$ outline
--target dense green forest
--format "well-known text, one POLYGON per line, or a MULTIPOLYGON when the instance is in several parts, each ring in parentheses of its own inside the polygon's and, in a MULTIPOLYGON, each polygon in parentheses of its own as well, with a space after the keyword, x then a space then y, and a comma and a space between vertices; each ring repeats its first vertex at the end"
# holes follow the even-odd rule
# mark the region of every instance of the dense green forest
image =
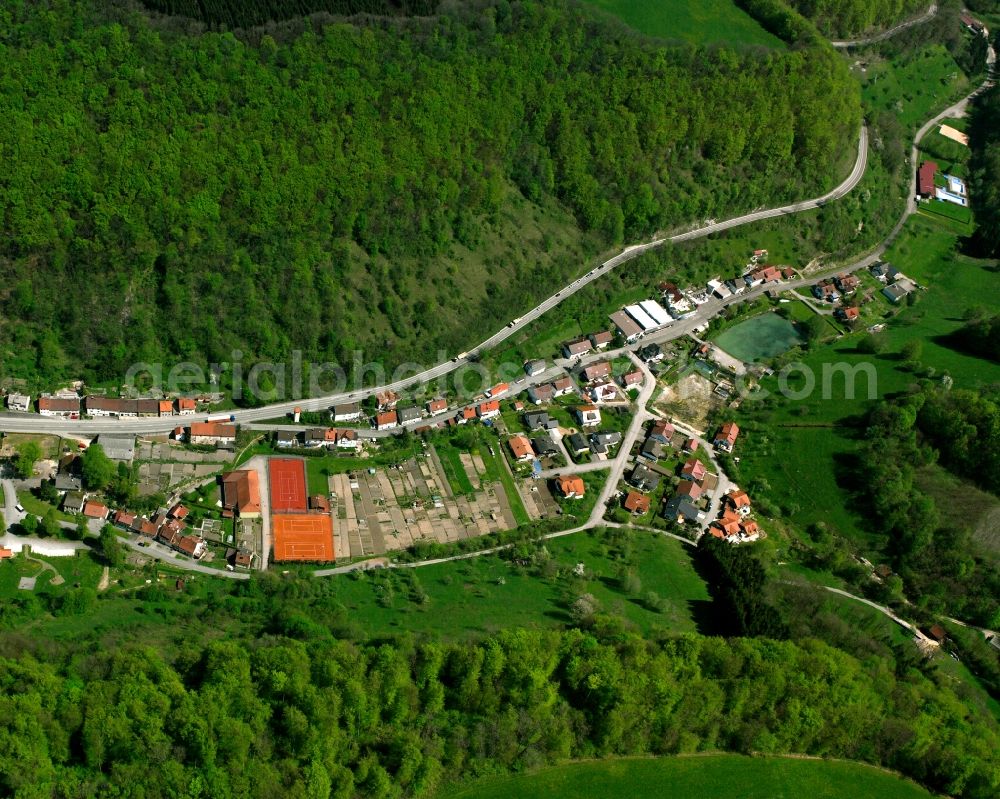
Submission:
POLYGON ((930 3, 923 0, 787 0, 790 4, 806 17, 813 21, 823 34, 833 37, 845 36, 875 31, 886 28, 927 9, 930 3))
POLYGON ((1000 493, 1000 399, 997 389, 980 391, 928 389, 876 405, 869 416, 865 437, 869 443, 861 452, 854 476, 862 509, 870 511, 874 531, 886 538, 896 571, 903 577, 908 596, 918 597, 923 607, 956 615, 986 627, 1000 624, 1000 573, 996 556, 978 544, 966 526, 944 522, 933 496, 919 489, 919 472, 939 463, 993 494, 1000 493))
POLYGON ((169 15, 184 15, 213 26, 225 26, 229 28, 246 28, 316 13, 339 15, 370 14, 379 15, 427 15, 433 13, 438 5, 438 0, 142 0, 143 5, 154 11, 169 15))
POLYGON ((244 645, 219 641, 185 647, 169 662, 153 648, 129 646, 115 652, 39 648, 12 657, 8 640, 0 668, 0 794, 13 797, 83 796, 340 797, 430 796, 453 780, 528 768, 568 758, 649 753, 662 754, 722 749, 770 753, 795 752, 851 758, 891 766, 952 797, 995 797, 1000 781, 995 755, 1000 745, 996 727, 974 720, 947 684, 875 657, 860 661, 817 641, 667 637, 644 640, 605 618, 592 629, 551 632, 508 631, 478 642, 448 644, 405 637, 366 645, 333 639, 322 627, 299 628, 294 638, 270 634, 244 645))
POLYGON ((972 205, 977 225, 976 241, 984 254, 994 257, 1000 257, 1000 87, 994 86, 974 103, 971 117, 972 179, 971 191, 974 198, 972 205))
POLYGON ((585 266, 548 233, 552 221, 571 212, 574 246, 592 251, 666 227, 814 194, 836 183, 852 155, 860 115, 857 88, 839 57, 822 48, 766 53, 656 47, 614 22, 593 20, 585 8, 563 2, 463 5, 430 20, 297 27, 251 43, 226 34, 183 35, 115 5, 61 0, 0 8, 1 151, 8 167, 0 176, 0 209, 6 234, 0 244, 1 371, 44 383, 68 375, 113 381, 135 360, 230 360, 233 348, 246 360, 285 360, 296 347, 309 358, 340 360, 359 347, 390 364, 464 348, 585 266), (542 230, 535 241, 518 238, 529 226, 542 230))

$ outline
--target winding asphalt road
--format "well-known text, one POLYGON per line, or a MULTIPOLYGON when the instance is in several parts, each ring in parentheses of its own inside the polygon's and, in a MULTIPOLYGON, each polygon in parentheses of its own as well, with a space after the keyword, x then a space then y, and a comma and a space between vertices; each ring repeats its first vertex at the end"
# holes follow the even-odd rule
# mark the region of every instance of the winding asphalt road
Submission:
MULTIPOLYGON (((472 359, 493 348, 528 325, 587 285, 623 263, 669 242, 676 243, 707 236, 747 224, 785 215, 816 209, 847 194, 857 186, 866 171, 868 152, 868 130, 863 126, 859 133, 855 163, 849 175, 834 189, 819 197, 776 208, 759 210, 721 222, 714 222, 686 231, 638 245, 631 245, 563 288, 467 353, 423 371, 381 386, 305 399, 274 403, 260 408, 233 411, 237 422, 243 424, 277 418, 291 413, 297 407, 307 411, 325 410, 334 404, 360 400, 381 391, 400 391, 419 383, 427 383, 466 366, 472 359)), ((64 420, 29 414, 0 413, 0 429, 12 432, 28 432, 94 434, 105 432, 144 433, 166 433, 182 422, 178 417, 122 419, 64 420)))
POLYGON ((833 47, 842 49, 870 45, 885 40, 910 27, 929 21, 937 14, 939 7, 935 4, 931 4, 923 14, 905 21, 876 34, 852 40, 830 41, 833 47))

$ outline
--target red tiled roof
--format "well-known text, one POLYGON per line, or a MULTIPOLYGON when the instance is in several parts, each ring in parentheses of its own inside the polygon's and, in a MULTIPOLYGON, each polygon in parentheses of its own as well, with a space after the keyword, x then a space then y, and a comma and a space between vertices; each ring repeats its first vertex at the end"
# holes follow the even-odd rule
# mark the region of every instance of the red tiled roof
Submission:
POLYGON ((524 435, 517 435, 510 438, 507 443, 514 457, 519 460, 531 457, 533 453, 532 447, 530 441, 524 435))
POLYGON ((726 494, 726 499, 734 508, 749 507, 751 503, 747 492, 742 490, 732 490, 726 494))
POLYGON ((938 170, 938 165, 933 161, 926 161, 920 165, 918 173, 918 192, 922 195, 930 196, 935 194, 935 177, 938 170))
POLYGON ((92 501, 85 502, 83 509, 83 515, 88 516, 86 517, 101 519, 106 517, 109 511, 107 507, 100 503, 92 501))
POLYGON ((254 469, 233 471, 222 475, 222 497, 223 507, 228 510, 238 510, 241 514, 254 513, 260 513, 261 507, 258 472, 254 469))
POLYGON ((381 427, 398 423, 398 413, 394 410, 392 410, 377 414, 376 419, 376 426, 381 427))
POLYGON ((575 495, 582 498, 585 492, 585 485, 583 479, 578 476, 574 476, 570 475, 557 478, 557 486, 560 492, 565 496, 575 495))
POLYGON ((202 423, 192 423, 189 428, 189 434, 192 436, 200 436, 222 438, 235 438, 236 434, 236 426, 228 423, 208 422, 202 423))
POLYGON ((703 492, 702 488, 697 482, 685 480, 680 482, 675 493, 681 496, 688 496, 692 499, 696 499, 700 497, 703 492))
POLYGON ((427 409, 429 413, 433 414, 441 412, 447 409, 448 405, 447 400, 443 399, 435 399, 427 402, 427 409))
POLYGON ((650 497, 635 491, 629 491, 624 503, 624 508, 634 513, 645 513, 649 511, 651 502, 650 497))
POLYGON ((505 383, 499 383, 491 388, 487 394, 491 397, 496 397, 507 392, 509 389, 509 384, 505 383))
POLYGON ((195 400, 191 398, 182 398, 177 398, 177 404, 178 410, 196 410, 197 404, 195 400))
POLYGON ((490 400, 480 404, 478 407, 478 411, 479 415, 484 415, 487 413, 498 411, 500 410, 500 405, 498 400, 490 400))
POLYGON ((703 464, 695 458, 692 458, 683 464, 681 474, 685 476, 689 476, 698 481, 702 480, 706 474, 706 470, 703 464))

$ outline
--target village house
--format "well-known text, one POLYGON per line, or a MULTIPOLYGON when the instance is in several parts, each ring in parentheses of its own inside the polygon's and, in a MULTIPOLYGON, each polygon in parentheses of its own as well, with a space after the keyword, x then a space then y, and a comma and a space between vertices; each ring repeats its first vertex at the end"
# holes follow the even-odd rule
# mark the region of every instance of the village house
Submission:
POLYGON ((727 452, 731 452, 740 431, 738 426, 733 422, 727 422, 722 426, 713 443, 716 449, 720 449, 727 452))
POLYGON ((559 453, 558 448, 549 433, 545 432, 541 432, 530 438, 530 443, 539 457, 553 457, 559 453))
POLYGON ((221 489, 221 500, 223 509, 241 518, 258 518, 261 513, 261 502, 258 472, 253 469, 232 471, 224 474, 220 477, 221 489))
POLYGON ((601 415, 600 410, 593 405, 584 405, 575 408, 575 413, 579 422, 583 427, 596 426, 601 423, 601 415))
POLYGON ((214 444, 218 446, 235 445, 237 429, 235 424, 215 422, 206 422, 204 423, 192 423, 187 430, 188 440, 191 444, 214 444))
POLYGON ((589 438, 589 450, 595 455, 607 455, 611 447, 619 443, 621 439, 621 434, 616 432, 606 432, 604 433, 593 433, 589 438))
POLYGON ((376 429, 381 430, 391 429, 398 426, 398 413, 394 410, 378 413, 375 418, 375 425, 376 429))
POLYGON ((499 383, 486 391, 485 393, 488 398, 497 398, 506 394, 510 388, 509 384, 505 383, 499 383))
POLYGON ((631 387, 639 386, 643 381, 643 372, 636 370, 624 374, 621 378, 621 383, 623 387, 627 389, 631 387))
POLYGON ((556 486, 560 494, 564 497, 570 499, 578 499, 583 497, 585 493, 585 484, 581 477, 574 475, 556 477, 556 486))
POLYGON ((357 431, 353 429, 347 429, 336 430, 336 445, 338 449, 357 451, 361 446, 361 440, 357 431))
POLYGON ((499 416, 501 412, 499 400, 490 400, 480 404, 476 409, 476 413, 479 418, 483 420, 491 419, 499 416))
POLYGON ((106 519, 110 509, 101 503, 92 500, 85 503, 82 509, 83 515, 89 518, 96 519, 106 519))
POLYGON ((375 399, 376 403, 376 407, 379 412, 393 410, 398 403, 399 397, 395 392, 389 390, 376 393, 375 399))
POLYGON ((548 413, 544 411, 531 411, 526 413, 524 417, 525 423, 529 430, 544 430, 557 429, 559 424, 557 419, 550 417, 548 413))
POLYGON ((554 396, 554 390, 552 384, 544 384, 542 385, 529 387, 527 391, 529 399, 536 405, 540 405, 551 401, 554 396))
POLYGON ((613 334, 609 331, 600 331, 589 334, 589 339, 594 349, 600 350, 608 347, 613 342, 614 338, 613 334))
POLYGON ((327 446, 326 431, 324 428, 311 428, 304 431, 303 436, 303 443, 304 447, 313 449, 327 446))
POLYGON ((675 432, 674 426, 670 423, 664 420, 657 420, 651 428, 649 433, 648 438, 666 445, 670 444, 675 432))
POLYGON ((542 359, 533 359, 525 362, 523 367, 525 372, 528 376, 535 376, 544 372, 546 367, 545 361, 542 359))
POLYGON ((604 379, 594 382, 587 391, 588 396, 595 402, 600 403, 607 402, 615 400, 618 395, 618 390, 616 384, 609 380, 604 379))
POLYGON ((459 410, 455 417, 458 424, 465 424, 477 418, 476 408, 472 406, 466 406, 459 410))
POLYGON ((511 404, 512 409, 517 413, 523 412, 525 407, 525 403, 519 400, 514 400, 511 404))
POLYGON ((523 435, 516 435, 508 439, 507 444, 514 459, 519 462, 525 462, 532 459, 534 454, 531 444, 527 437, 523 435))
POLYGON ((909 294, 916 290, 917 286, 915 282, 901 273, 897 273, 895 281, 882 290, 882 294, 888 298, 891 302, 896 303, 903 299, 909 294))
POLYGON ((38 406, 39 414, 43 416, 77 419, 80 414, 80 400, 77 398, 46 396, 39 397, 38 406))
POLYGON ((308 501, 309 510, 313 512, 322 513, 330 513, 330 503, 328 498, 324 495, 320 494, 309 496, 308 501))
POLYGON ((81 514, 86 501, 86 494, 78 491, 68 491, 63 499, 62 507, 65 512, 69 514, 81 514))
POLYGON ((447 411, 448 407, 448 403, 446 399, 442 398, 438 398, 429 401, 426 406, 427 412, 429 415, 433 415, 447 411))
POLYGON ((664 509, 664 518, 675 520, 679 525, 687 522, 702 523, 706 518, 706 514, 688 496, 675 494, 666 503, 664 509))
POLYGON ((675 491, 675 496, 679 496, 688 497, 692 502, 701 497, 704 491, 702 485, 697 482, 688 480, 681 480, 675 491))
POLYGON ((691 458, 682 465, 680 476, 683 480, 692 480, 700 483, 704 478, 707 472, 703 463, 695 458, 691 458))
POLYGON ((853 293, 860 285, 860 279, 853 275, 841 274, 835 277, 835 284, 843 294, 853 293))
POLYGON ((636 464, 633 469, 628 481, 642 492, 649 493, 654 491, 658 488, 660 481, 660 477, 654 472, 643 464, 636 464))
POLYGON ((123 418, 138 417, 138 408, 137 401, 117 398, 94 396, 86 396, 84 400, 84 412, 93 417, 116 417, 123 418))
POLYGON ((742 490, 732 489, 724 497, 724 502, 735 512, 743 516, 749 514, 751 509, 751 503, 747 492, 742 490))
POLYGON ((300 446, 299 432, 292 430, 280 430, 276 432, 275 438, 276 446, 283 448, 292 448, 300 446))
POLYGON ((563 441, 571 455, 580 455, 590 451, 590 447, 585 436, 581 432, 577 432, 563 438, 563 441))
POLYGON ((832 280, 827 279, 813 286, 812 291, 813 295, 818 299, 830 302, 838 300, 840 296, 832 280))
POLYGON ((411 406, 407 407, 401 408, 397 411, 398 420, 400 424, 409 424, 422 418, 422 414, 419 408, 415 406, 411 406))
POLYGON ((612 371, 611 362, 603 361, 589 365, 582 370, 582 374, 584 381, 591 382, 601 378, 608 377, 612 371))
POLYGON ((565 376, 556 380, 551 384, 553 389, 553 396, 556 398, 564 396, 573 393, 575 387, 572 378, 568 376, 565 376))
POLYGON ((184 520, 189 514, 189 509, 180 503, 175 503, 168 511, 168 516, 175 519, 184 520))
POLYGON ((354 402, 334 405, 331 412, 333 422, 341 422, 356 421, 362 419, 362 411, 360 403, 354 402))
POLYGON ((182 397, 177 399, 177 405, 178 415, 194 415, 197 411, 197 404, 195 399, 182 397))
POLYGON ((660 362, 665 358, 666 354, 658 344, 653 343, 642 347, 638 350, 637 354, 644 362, 648 364, 660 362))
POLYGON ((782 276, 780 270, 774 266, 766 266, 762 268, 755 270, 750 274, 751 280, 749 284, 753 286, 771 282, 779 282, 782 276))
POLYGON ((686 454, 690 454, 697 451, 699 447, 697 439, 692 437, 685 440, 681 450, 686 454))
POLYGON ((836 309, 834 313, 835 317, 846 322, 855 322, 859 317, 860 313, 858 307, 841 307, 836 309))
POLYGON ((663 458, 665 455, 664 445, 659 440, 649 437, 644 442, 639 452, 640 457, 644 458, 650 461, 655 462, 663 458))
POLYGON ((112 515, 111 520, 113 524, 124 530, 130 530, 136 519, 136 515, 122 510, 116 510, 112 515))
POLYGON ((921 163, 917 175, 917 193, 924 198, 929 198, 935 196, 935 189, 936 177, 938 169, 936 162, 928 160, 921 163))
POLYGON ((624 508, 633 514, 638 515, 644 514, 649 512, 651 505, 651 498, 636 491, 629 491, 626 496, 623 504, 624 508))
POLYGON ((31 399, 30 395, 15 393, 9 393, 6 399, 7 407, 10 411, 19 412, 28 412, 31 408, 31 399))
POLYGON ((591 351, 592 345, 589 339, 584 338, 566 343, 563 347, 563 353, 566 358, 572 358, 580 356, 591 351))
POLYGON ((729 510, 726 510, 722 517, 712 522, 710 526, 710 531, 712 535, 721 538, 725 538, 738 535, 740 531, 740 527, 741 517, 729 510))
POLYGON ((173 400, 161 400, 157 402, 158 408, 158 416, 163 417, 167 417, 176 415, 173 400))
POLYGON ((638 339, 643 333, 643 329, 637 324, 626 314, 624 310, 620 310, 610 315, 610 319, 616 328, 627 343, 631 343, 638 339))

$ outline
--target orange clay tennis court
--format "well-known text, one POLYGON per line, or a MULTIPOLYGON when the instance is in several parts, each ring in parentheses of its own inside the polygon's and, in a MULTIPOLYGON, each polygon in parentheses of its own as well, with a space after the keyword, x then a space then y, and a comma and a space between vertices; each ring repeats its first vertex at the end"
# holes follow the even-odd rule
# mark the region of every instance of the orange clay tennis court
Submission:
POLYGON ((274 561, 334 561, 334 555, 331 517, 326 514, 281 514, 272 517, 272 528, 274 544, 274 561))
POLYGON ((306 496, 306 483, 304 463, 301 459, 281 458, 269 458, 269 478, 271 511, 275 513, 296 512, 303 512, 307 511, 306 496))

